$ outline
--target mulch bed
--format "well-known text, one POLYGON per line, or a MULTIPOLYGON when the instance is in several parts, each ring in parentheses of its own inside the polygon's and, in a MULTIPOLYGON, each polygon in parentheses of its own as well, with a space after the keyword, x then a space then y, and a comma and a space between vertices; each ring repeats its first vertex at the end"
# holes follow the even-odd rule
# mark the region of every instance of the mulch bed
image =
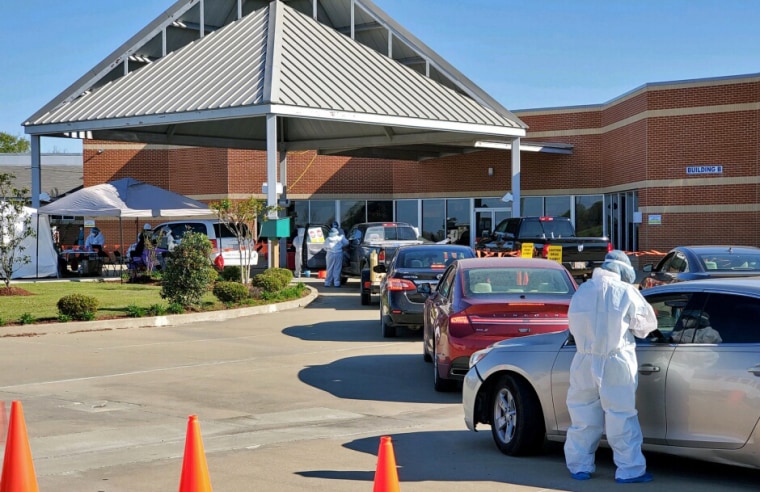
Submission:
POLYGON ((22 288, 12 286, 7 288, 5 287, 0 287, 0 296, 30 296, 34 294, 22 288))

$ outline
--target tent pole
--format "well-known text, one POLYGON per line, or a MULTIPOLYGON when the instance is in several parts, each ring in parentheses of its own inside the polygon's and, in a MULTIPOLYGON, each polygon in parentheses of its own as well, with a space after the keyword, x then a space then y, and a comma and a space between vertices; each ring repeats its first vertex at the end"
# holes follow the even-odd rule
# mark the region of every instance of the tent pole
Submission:
POLYGON ((121 253, 119 256, 119 272, 120 282, 123 282, 123 260, 126 250, 124 246, 123 237, 123 229, 122 218, 120 214, 119 218, 120 234, 120 241, 121 253))
POLYGON ((36 235, 36 249, 35 270, 35 278, 39 280, 39 222, 39 213, 36 213, 36 232, 35 237, 36 235))

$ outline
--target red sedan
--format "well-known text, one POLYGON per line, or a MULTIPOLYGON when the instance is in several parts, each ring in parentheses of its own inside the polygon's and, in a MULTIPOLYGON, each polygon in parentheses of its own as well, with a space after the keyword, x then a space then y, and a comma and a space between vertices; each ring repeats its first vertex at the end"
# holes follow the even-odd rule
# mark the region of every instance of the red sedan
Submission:
POLYGON ((437 391, 448 391, 456 388, 469 369, 469 358, 472 353, 500 340, 529 335, 561 331, 568 328, 567 311, 572 296, 578 287, 567 270, 557 262, 540 258, 493 257, 458 260, 452 263, 444 273, 435 291, 431 292, 429 284, 418 289, 429 294, 424 307, 424 323, 423 346, 425 360, 434 362, 434 386, 437 391))

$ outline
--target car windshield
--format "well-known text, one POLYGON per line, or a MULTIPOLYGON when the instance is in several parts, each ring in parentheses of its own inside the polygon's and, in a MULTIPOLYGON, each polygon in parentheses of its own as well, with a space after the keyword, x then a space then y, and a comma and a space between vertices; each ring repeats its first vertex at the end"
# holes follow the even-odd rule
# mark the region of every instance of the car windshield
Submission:
POLYGON ((721 254, 709 254, 701 255, 700 259, 706 271, 756 271, 760 272, 760 253, 756 254, 738 254, 725 253, 721 254))
POLYGON ((468 258, 474 257, 471 253, 467 253, 461 250, 454 251, 443 249, 434 248, 424 249, 415 249, 407 251, 402 250, 398 252, 397 264, 399 268, 412 269, 418 268, 423 269, 443 270, 448 264, 457 259, 468 258))
POLYGON ((396 226, 382 225, 378 226, 368 227, 365 234, 365 241, 368 242, 388 240, 416 240, 417 236, 416 231, 410 226, 396 226))
POLYGON ((559 270, 536 268, 472 268, 464 271, 463 282, 468 296, 475 297, 492 294, 515 293, 525 293, 532 292, 546 294, 567 294, 573 292, 573 286, 564 273, 559 270))

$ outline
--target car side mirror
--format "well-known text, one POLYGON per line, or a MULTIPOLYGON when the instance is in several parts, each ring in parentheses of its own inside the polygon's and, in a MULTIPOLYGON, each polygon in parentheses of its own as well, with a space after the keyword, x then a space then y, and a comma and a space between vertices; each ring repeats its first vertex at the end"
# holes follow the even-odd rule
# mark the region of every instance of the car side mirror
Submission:
POLYGON ((642 271, 646 273, 651 273, 653 270, 653 264, 647 264, 643 266, 642 271))
POLYGON ((432 288, 430 283, 420 283, 422 284, 418 284, 416 289, 418 293, 428 296, 432 293, 432 288))
POLYGON ((376 273, 384 274, 387 273, 386 267, 385 264, 378 264, 373 267, 373 271, 376 273))

